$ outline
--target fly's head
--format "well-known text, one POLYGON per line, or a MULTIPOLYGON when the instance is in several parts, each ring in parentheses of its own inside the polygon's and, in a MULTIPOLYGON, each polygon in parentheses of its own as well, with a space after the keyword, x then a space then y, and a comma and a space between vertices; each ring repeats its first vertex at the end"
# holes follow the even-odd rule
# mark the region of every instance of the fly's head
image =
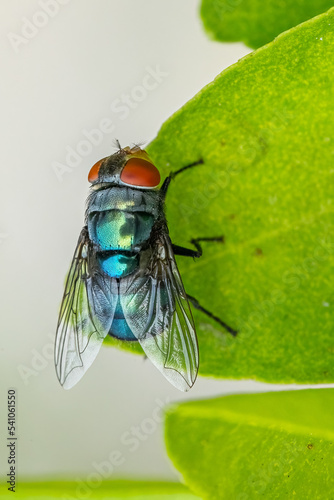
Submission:
POLYGON ((128 147, 122 148, 111 156, 102 159, 95 163, 89 172, 88 179, 91 184, 92 189, 96 190, 109 186, 130 186, 134 188, 145 189, 154 189, 160 184, 160 174, 147 153, 138 146, 132 148, 128 147))

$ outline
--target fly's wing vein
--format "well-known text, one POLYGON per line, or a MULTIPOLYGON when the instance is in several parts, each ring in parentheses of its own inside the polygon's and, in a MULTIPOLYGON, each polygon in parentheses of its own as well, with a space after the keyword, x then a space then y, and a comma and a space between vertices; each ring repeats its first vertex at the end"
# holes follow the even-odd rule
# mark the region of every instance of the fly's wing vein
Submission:
POLYGON ((103 278, 94 271, 94 267, 90 262, 90 252, 87 228, 85 227, 81 232, 70 268, 66 282, 64 294, 60 310, 55 343, 55 365, 58 378, 62 386, 66 389, 73 387, 81 378, 90 366, 97 355, 102 343, 110 328, 117 300, 111 293, 112 284, 103 282, 103 278))
POLYGON ((180 390, 187 391, 195 382, 198 370, 199 357, 195 327, 190 308, 178 269, 175 261, 170 238, 166 235, 159 237, 152 249, 152 254, 145 269, 139 269, 135 276, 121 279, 120 298, 126 320, 133 333, 140 343, 145 353, 169 381, 180 390))

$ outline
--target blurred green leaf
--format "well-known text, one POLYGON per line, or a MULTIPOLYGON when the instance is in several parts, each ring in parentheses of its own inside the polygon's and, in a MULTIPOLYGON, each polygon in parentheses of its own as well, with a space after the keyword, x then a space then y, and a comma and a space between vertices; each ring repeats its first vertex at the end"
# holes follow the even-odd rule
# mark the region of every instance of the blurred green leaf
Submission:
MULTIPOLYGON (((15 494, 15 499, 35 500, 37 498, 40 500, 52 500, 56 499, 73 500, 83 498, 90 498, 107 500, 111 500, 125 498, 131 498, 135 500, 198 500, 198 497, 190 493, 186 487, 178 483, 162 482, 126 481, 124 480, 104 481, 96 474, 76 482, 64 481, 40 482, 18 482, 15 494)), ((8 499, 11 492, 6 492, 5 496, 0 494, 0 499, 4 498, 8 499)), ((7 488, 2 484, 2 490, 7 488)))
POLYGON ((260 0, 202 0, 201 9, 201 15, 204 26, 208 34, 215 40, 226 42, 232 42, 241 41, 253 48, 257 48, 271 41, 279 34, 313 17, 326 11, 334 5, 333 0, 282 0, 278 2, 274 0, 268 0, 264 2, 260 0))
POLYGON ((216 500, 251 500, 261 498, 268 500, 287 498, 323 500, 333 498, 334 490, 334 469, 333 454, 334 432, 334 391, 330 389, 319 389, 273 393, 231 396, 210 400, 186 403, 172 407, 166 413, 166 437, 168 452, 175 465, 181 472, 186 482, 193 491, 205 499, 216 500))

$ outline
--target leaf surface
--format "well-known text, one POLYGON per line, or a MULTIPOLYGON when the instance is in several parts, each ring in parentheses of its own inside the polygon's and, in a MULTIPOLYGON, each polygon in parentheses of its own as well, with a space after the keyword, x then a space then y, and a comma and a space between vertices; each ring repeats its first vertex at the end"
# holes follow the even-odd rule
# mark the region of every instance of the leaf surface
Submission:
POLYGON ((231 396, 209 400, 184 403, 167 409, 166 422, 166 439, 168 452, 175 465, 180 471, 189 487, 202 498, 213 500, 254 500, 261 498, 268 500, 279 500, 283 498, 310 499, 320 500, 333 498, 334 488, 334 469, 333 454, 334 432, 334 391, 330 389, 321 389, 231 396))

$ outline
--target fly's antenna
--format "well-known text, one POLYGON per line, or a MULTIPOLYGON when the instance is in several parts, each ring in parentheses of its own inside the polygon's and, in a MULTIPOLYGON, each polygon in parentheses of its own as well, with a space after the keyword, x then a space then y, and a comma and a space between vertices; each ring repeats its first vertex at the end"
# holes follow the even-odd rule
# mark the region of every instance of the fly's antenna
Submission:
POLYGON ((114 142, 116 146, 119 150, 120 152, 122 149, 122 148, 119 140, 117 139, 116 138, 114 142))
POLYGON ((118 152, 129 151, 133 153, 134 153, 140 150, 141 148, 145 143, 146 142, 142 141, 137 143, 132 143, 134 144, 130 147, 128 146, 124 148, 122 148, 122 147, 119 140, 117 139, 115 139, 113 143, 114 147, 118 148, 118 152))

